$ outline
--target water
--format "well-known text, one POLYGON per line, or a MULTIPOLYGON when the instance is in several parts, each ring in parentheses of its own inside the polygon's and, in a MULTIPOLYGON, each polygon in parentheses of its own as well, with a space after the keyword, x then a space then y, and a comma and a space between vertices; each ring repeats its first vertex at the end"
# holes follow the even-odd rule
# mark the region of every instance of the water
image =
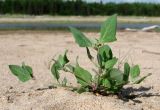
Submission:
MULTIPOLYGON (((0 30, 5 30, 20 29, 26 29, 30 30, 34 29, 38 30, 38 29, 42 30, 53 29, 66 29, 71 26, 74 27, 82 29, 98 29, 100 28, 100 24, 98 23, 69 23, 64 24, 50 23, 0 23, 0 30)), ((149 23, 145 24, 143 23, 139 24, 133 23, 135 24, 127 23, 121 23, 119 24, 118 24, 117 28, 120 30, 122 30, 126 28, 140 29, 146 27, 154 25, 160 25, 160 24, 155 24, 151 23, 147 24, 149 23)))

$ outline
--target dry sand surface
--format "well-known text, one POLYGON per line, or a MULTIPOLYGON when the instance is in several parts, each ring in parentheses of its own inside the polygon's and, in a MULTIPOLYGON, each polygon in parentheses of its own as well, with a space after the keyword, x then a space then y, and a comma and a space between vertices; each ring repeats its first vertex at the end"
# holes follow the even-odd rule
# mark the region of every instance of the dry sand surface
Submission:
MULTIPOLYGON (((124 101, 119 99, 115 96, 97 96, 91 93, 87 93, 79 94, 72 92, 64 88, 49 89, 43 90, 35 90, 41 88, 46 88, 50 85, 56 82, 55 81, 49 69, 48 70, 49 61, 56 55, 63 52, 65 48, 70 50, 68 55, 70 59, 74 58, 70 61, 74 64, 76 56, 80 56, 79 61, 81 65, 91 71, 92 65, 86 57, 86 53, 84 48, 80 48, 74 43, 74 39, 72 38, 70 33, 61 31, 1 31, 0 34, 0 110, 160 110, 160 33, 152 32, 118 32, 117 35, 118 41, 114 43, 111 43, 111 46, 115 55, 121 59, 125 56, 128 61, 135 64, 139 63, 142 69, 140 74, 145 76, 148 72, 153 74, 140 85, 136 85, 131 88, 128 86, 124 88, 130 88, 128 92, 133 90, 133 94, 139 94, 134 100, 124 101), (36 79, 25 83, 21 83, 17 78, 10 73, 8 66, 10 64, 21 64, 22 61, 29 65, 33 67, 34 75, 36 79)), ((67 73, 63 73, 62 77, 66 76, 70 81, 73 86, 76 86, 76 81, 73 75, 67 73)), ((98 37, 99 34, 92 32, 87 32, 86 34, 91 37, 98 37)))

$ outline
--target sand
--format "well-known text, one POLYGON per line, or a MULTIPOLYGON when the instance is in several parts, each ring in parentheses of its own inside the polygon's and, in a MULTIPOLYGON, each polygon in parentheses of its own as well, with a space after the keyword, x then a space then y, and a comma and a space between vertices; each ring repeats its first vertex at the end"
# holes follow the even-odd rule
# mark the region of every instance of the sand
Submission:
MULTIPOLYGON (((70 33, 61 31, 1 31, 0 34, 0 110, 160 110, 160 71, 160 33, 152 32, 118 32, 117 37, 118 41, 110 44, 113 50, 113 54, 122 60, 125 55, 125 60, 129 61, 131 65, 132 64, 139 64, 141 68, 141 76, 145 75, 152 72, 152 75, 139 85, 131 85, 124 87, 138 96, 133 100, 124 101, 117 98, 117 96, 103 96, 99 95, 97 96, 91 93, 87 93, 79 94, 71 91, 65 88, 57 88, 41 90, 36 90, 39 88, 46 88, 56 82, 48 68, 49 63, 54 56, 64 52, 65 48, 70 50, 68 55, 72 63, 75 63, 76 56, 79 56, 79 62, 81 66, 90 70, 93 66, 91 62, 87 59, 85 49, 83 48, 79 48, 75 43, 70 33), (10 64, 21 64, 23 61, 27 64, 33 67, 34 75, 36 79, 25 83, 20 82, 17 78, 10 73, 8 66, 10 64)), ((63 73, 62 77, 66 76, 70 82, 72 86, 77 86, 74 76, 68 73, 63 73)), ((86 35, 93 37, 98 37, 99 34, 92 32, 87 32, 86 35)))

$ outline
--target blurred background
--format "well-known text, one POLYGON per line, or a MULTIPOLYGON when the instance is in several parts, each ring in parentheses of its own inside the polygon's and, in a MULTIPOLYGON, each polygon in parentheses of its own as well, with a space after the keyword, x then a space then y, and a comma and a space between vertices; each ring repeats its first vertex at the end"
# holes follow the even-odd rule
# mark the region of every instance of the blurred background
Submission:
POLYGON ((65 29, 69 26, 71 26, 83 29, 90 29, 95 30, 99 28, 102 21, 103 21, 110 15, 117 13, 119 16, 118 21, 119 19, 118 29, 122 29, 121 30, 130 28, 133 29, 141 29, 145 27, 149 27, 152 26, 158 30, 160 22, 159 15, 160 17, 160 0, 0 0, 0 29, 56 29, 65 29))

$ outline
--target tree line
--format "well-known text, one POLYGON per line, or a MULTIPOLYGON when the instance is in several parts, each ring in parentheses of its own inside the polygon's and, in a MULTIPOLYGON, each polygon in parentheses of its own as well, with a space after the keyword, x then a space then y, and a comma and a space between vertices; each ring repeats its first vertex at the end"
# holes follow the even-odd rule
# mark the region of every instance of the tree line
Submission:
POLYGON ((139 16, 160 16, 160 4, 139 3, 131 3, 133 4, 127 3, 122 3, 118 4, 114 3, 109 3, 103 4, 102 2, 100 3, 88 3, 81 0, 75 0, 77 1, 69 0, 26 0, 1 0, 0 3, 0 14, 21 14, 40 15, 45 15, 43 14, 52 15, 80 15, 84 16, 93 15, 113 15, 111 14, 116 13, 119 15, 129 15, 134 16, 132 15, 139 16))

